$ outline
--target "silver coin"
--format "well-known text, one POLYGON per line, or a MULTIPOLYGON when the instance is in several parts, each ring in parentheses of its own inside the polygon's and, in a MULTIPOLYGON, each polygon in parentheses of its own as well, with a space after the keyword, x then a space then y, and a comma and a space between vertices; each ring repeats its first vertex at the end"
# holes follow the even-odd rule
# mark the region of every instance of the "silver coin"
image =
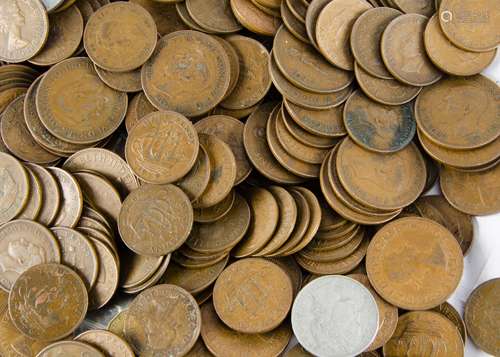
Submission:
POLYGON ((41 1, 45 7, 47 11, 47 12, 51 12, 57 9, 64 1, 65 0, 43 0, 41 1))
POLYGON ((299 342, 307 351, 319 357, 351 357, 362 353, 373 341, 377 334, 379 315, 377 304, 369 290, 353 279, 338 275, 320 277, 306 285, 298 294, 292 308, 292 314, 291 318, 293 331, 299 342))

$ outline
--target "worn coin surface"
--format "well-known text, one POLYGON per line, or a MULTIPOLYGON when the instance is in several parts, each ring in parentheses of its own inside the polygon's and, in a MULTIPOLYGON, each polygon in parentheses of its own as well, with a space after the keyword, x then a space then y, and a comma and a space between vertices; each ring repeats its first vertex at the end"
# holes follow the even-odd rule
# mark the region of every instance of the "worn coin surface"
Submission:
POLYGON ((376 336, 378 327, 379 314, 376 302, 369 290, 356 280, 342 276, 329 276, 316 279, 305 286, 299 293, 293 305, 291 318, 293 331, 299 342, 306 350, 315 355, 326 356, 338 356, 357 355, 365 350, 372 342, 376 336))
POLYGON ((50 167, 49 172, 53 175, 57 182, 61 196, 61 201, 59 211, 53 223, 54 226, 73 227, 79 222, 83 208, 83 196, 79 184, 73 176, 64 170, 56 167, 50 167))
POLYGON ((77 336, 74 340, 86 343, 96 348, 110 356, 130 357, 134 357, 134 353, 132 349, 125 340, 111 332, 104 330, 89 330, 77 336))
POLYGON ((125 338, 124 333, 124 327, 126 319, 126 314, 128 310, 122 310, 113 317, 109 323, 107 327, 107 331, 108 330, 116 335, 120 337, 125 338))
POLYGON ((279 326, 287 315, 292 304, 293 290, 291 279, 284 270, 271 261, 257 258, 248 258, 234 263, 224 270, 215 283, 213 295, 214 306, 217 314, 226 325, 237 331, 245 333, 263 333, 268 332, 279 326))
POLYGON ((212 206, 205 208, 194 208, 193 212, 194 214, 194 221, 200 223, 212 223, 220 219, 225 216, 229 212, 233 205, 235 200, 235 192, 233 189, 222 201, 212 206))
POLYGON ((145 116, 157 110, 151 103, 144 93, 145 92, 141 91, 132 98, 128 106, 127 111, 125 118, 125 124, 127 132, 130 132, 133 127, 140 120, 145 116))
POLYGON ((97 66, 110 71, 119 72, 130 71, 139 67, 147 61, 154 51, 157 41, 157 29, 155 21, 148 11, 141 6, 130 2, 118 2, 120 3, 106 5, 96 11, 86 25, 83 40, 87 54, 97 66))
POLYGON ((112 88, 119 91, 126 92, 137 92, 142 90, 141 77, 141 68, 130 71, 124 72, 114 72, 108 71, 99 67, 95 64, 95 69, 98 75, 102 81, 112 88))
POLYGON ((210 158, 205 148, 200 144, 199 149, 198 156, 195 163, 187 175, 177 182, 177 185, 182 188, 184 192, 188 195, 191 201, 196 201, 203 193, 207 187, 210 179, 211 171, 211 167, 210 158))
POLYGON ((43 193, 42 198, 42 206, 38 215, 37 221, 44 225, 49 226, 52 222, 58 212, 60 203, 60 193, 58 185, 55 179, 49 171, 43 167, 32 163, 24 163, 24 165, 32 171, 36 175, 40 182, 41 188, 43 193))
POLYGON ((188 12, 196 23, 205 29, 218 33, 227 33, 236 32, 242 28, 240 24, 235 18, 231 8, 229 0, 222 1, 216 0, 187 0, 186 5, 188 12))
POLYGON ((260 9, 249 0, 230 0, 231 8, 235 17, 244 27, 253 32, 266 36, 273 36, 276 32, 281 24, 280 19, 265 12, 260 9))
POLYGON ((183 356, 193 347, 200 333, 201 325, 201 316, 199 307, 193 297, 183 289, 174 285, 162 284, 146 290, 137 296, 131 304, 126 315, 125 330, 126 338, 137 353, 143 356, 167 355, 174 356, 183 356))
POLYGON ((61 341, 50 345, 43 349, 36 357, 66 356, 76 356, 101 357, 105 357, 105 355, 97 349, 93 347, 88 344, 76 341, 61 341))
POLYGON ((158 33, 162 36, 176 31, 183 30, 187 30, 188 26, 184 23, 177 12, 176 7, 174 2, 160 2, 152 0, 131 0, 130 2, 137 4, 145 8, 151 15, 155 21, 158 33))
POLYGON ((20 213, 27 203, 29 197, 30 189, 29 181, 27 171, 19 161, 9 154, 4 153, 0 153, 0 175, 2 182, 4 192, 0 197, 0 224, 8 222, 20 213))
POLYGON ((197 133, 191 122, 181 114, 169 111, 151 113, 142 119, 130 132, 126 142, 125 155, 128 163, 133 171, 143 180, 150 183, 163 184, 174 182, 187 174, 195 163, 199 149, 199 142, 197 133))
POLYGON ((64 338, 73 332, 83 320, 86 314, 88 305, 88 297, 85 285, 79 276, 72 270, 64 265, 56 264, 39 264, 24 272, 16 281, 9 296, 9 312, 15 327, 25 335, 38 340, 47 341, 54 341, 64 338))
POLYGON ((424 218, 414 217, 408 217, 399 219, 388 224, 378 231, 371 242, 367 253, 366 266, 369 279, 376 291, 387 301, 401 308, 408 310, 423 310, 432 308, 444 302, 456 288, 462 275, 463 267, 463 257, 460 247, 454 237, 446 228, 435 222, 424 218), (436 256, 442 257, 436 260, 436 256))

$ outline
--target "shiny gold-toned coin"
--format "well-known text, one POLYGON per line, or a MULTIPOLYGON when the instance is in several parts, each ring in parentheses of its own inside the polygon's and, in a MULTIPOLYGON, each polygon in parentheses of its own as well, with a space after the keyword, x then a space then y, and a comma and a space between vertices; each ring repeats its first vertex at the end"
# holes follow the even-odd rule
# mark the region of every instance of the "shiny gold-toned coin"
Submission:
POLYGON ((195 22, 200 26, 212 32, 219 33, 230 33, 239 31, 242 27, 238 22, 234 16, 230 6, 229 1, 223 1, 213 0, 209 1, 203 0, 187 0, 186 3, 187 10, 195 22))
POLYGON ((133 350, 125 340, 109 331, 103 330, 89 330, 83 333, 82 333, 75 338, 75 341, 78 341, 86 343, 102 351, 108 355, 112 356, 135 357, 133 350))
POLYGON ((187 30, 189 28, 184 23, 177 12, 176 7, 174 2, 160 2, 153 0, 130 0, 130 2, 140 5, 148 11, 155 21, 158 33, 162 36, 177 31, 183 30, 187 30))
POLYGON ((125 124, 127 132, 130 132, 133 127, 139 121, 145 116, 157 110, 151 103, 147 98, 145 94, 142 91, 133 97, 128 106, 127 111, 125 118, 125 124))
POLYGON ((281 22, 279 18, 268 14, 257 7, 249 0, 231 0, 230 2, 231 8, 237 20, 247 29, 258 34, 266 36, 273 36, 279 28, 281 22))
POLYGON ((30 190, 30 185, 27 171, 19 161, 9 154, 4 153, 0 153, 0 173, 5 190, 5 194, 0 198, 0 223, 3 224, 9 221, 19 214, 24 208, 29 198, 30 190))
POLYGON ((83 196, 79 184, 73 176, 64 170, 56 167, 50 167, 49 172, 53 175, 57 182, 61 196, 61 201, 59 211, 53 223, 54 226, 70 227, 71 228, 75 227, 79 220, 80 219, 83 207, 83 196))
POLYGON ((195 163, 187 175, 184 176, 177 184, 189 197, 192 202, 197 200, 203 193, 206 189, 208 185, 210 179, 211 171, 211 167, 210 158, 207 152, 204 147, 200 144, 199 149, 198 156, 195 163))
POLYGON ((62 355, 66 356, 75 355, 84 355, 90 357, 105 357, 105 355, 96 348, 91 346, 88 344, 76 341, 60 341, 52 344, 43 349, 36 357, 49 357, 55 355, 62 355))
POLYGON ((42 207, 43 201, 42 203, 44 193, 39 179, 37 175, 28 167, 25 164, 25 168, 28 174, 29 178, 30 192, 30 196, 24 208, 16 218, 17 219, 24 219, 36 221, 38 217, 42 207))

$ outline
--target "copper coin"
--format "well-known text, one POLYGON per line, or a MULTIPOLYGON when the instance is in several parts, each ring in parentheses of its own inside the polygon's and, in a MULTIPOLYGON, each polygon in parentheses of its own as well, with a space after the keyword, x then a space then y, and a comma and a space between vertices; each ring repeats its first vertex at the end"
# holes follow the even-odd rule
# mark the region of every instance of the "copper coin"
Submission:
POLYGON ((497 105, 497 98, 500 91, 497 85, 485 77, 479 75, 465 78, 457 77, 450 77, 430 87, 424 89, 417 99, 415 106, 415 115, 419 129, 425 133, 429 139, 442 146, 452 149, 471 149, 483 146, 498 138, 500 134, 500 124, 497 118, 500 111, 497 105))
POLYGON ((133 97, 128 106, 127 111, 125 118, 125 125, 128 133, 133 127, 140 120, 145 116, 157 110, 151 103, 147 98, 145 94, 142 91, 133 97))
POLYGON ((320 224, 319 231, 328 231, 334 229, 348 223, 347 221, 339 215, 332 209, 324 199, 320 199, 321 215, 321 220, 320 224))
POLYGON ((206 189, 208 185, 211 173, 211 166, 210 159, 207 152, 204 147, 200 144, 198 155, 195 163, 187 175, 184 176, 181 180, 177 182, 177 185, 182 188, 184 192, 188 195, 191 201, 196 201, 203 193, 206 189))
POLYGON ((249 0, 231 0, 230 2, 231 8, 237 20, 247 29, 258 34, 266 36, 273 36, 276 32, 280 25, 280 19, 262 11, 249 0))
POLYGON ((25 167, 29 177, 30 192, 30 196, 24 208, 16 217, 16 219, 24 219, 36 221, 41 210, 43 197, 43 193, 41 184, 39 179, 33 171, 26 166, 25 167))
POLYGON ((281 257, 279 258, 267 258, 280 267, 288 274, 291 279, 292 284, 294 293, 294 298, 300 290, 302 285, 303 279, 303 274, 301 269, 299 265, 298 265, 293 257, 281 257))
POLYGON ((250 208, 245 199, 236 193, 235 201, 230 210, 224 217, 212 223, 195 224, 186 243, 187 246, 197 252, 212 253, 225 251, 233 247, 243 238, 249 227, 251 219, 251 215, 250 208))
POLYGON ((124 327, 126 319, 126 314, 128 310, 122 310, 114 316, 107 326, 107 330, 111 332, 120 337, 125 338, 124 333, 124 327))
POLYGON ((230 65, 228 56, 220 43, 208 35, 193 31, 178 31, 163 37, 159 42, 153 54, 143 67, 142 72, 142 82, 145 94, 154 106, 161 110, 173 110, 187 116, 198 116, 207 112, 212 109, 224 98, 230 82, 230 65))
POLYGON ((280 18, 281 17, 281 13, 279 8, 275 8, 267 7, 259 3, 258 0, 250 0, 257 8, 261 10, 265 13, 272 16, 280 18))
POLYGON ((305 18, 307 10, 307 7, 302 0, 287 0, 285 1, 287 6, 297 19, 303 23, 305 23, 305 18))
POLYGON ((157 256, 165 255, 179 248, 187 238, 191 230, 193 222, 192 207, 188 197, 178 187, 171 185, 145 185, 134 191, 127 197, 123 203, 118 222, 118 226, 121 238, 130 249, 138 254, 157 256))
POLYGON ((55 355, 62 355, 66 356, 75 355, 82 355, 90 357, 104 357, 105 355, 97 349, 85 343, 74 341, 60 341, 52 344, 43 349, 36 357, 49 357, 55 355))
POLYGON ((9 154, 4 153, 0 153, 0 177, 1 177, 5 192, 0 199, 0 223, 2 224, 8 222, 20 213, 24 208, 29 198, 30 190, 30 186, 28 174, 26 170, 19 161, 9 154))
POLYGON ((423 15, 429 17, 433 15, 435 11, 434 0, 421 0, 417 1, 409 0, 391 0, 395 7, 408 14, 415 13, 423 15))
POLYGON ((217 256, 215 256, 209 260, 203 260, 194 259, 187 257, 180 253, 175 252, 172 256, 173 261, 180 265, 180 266, 184 268, 193 270, 206 268, 214 265, 228 258, 229 253, 222 253, 217 256))
MULTIPOLYGON (((271 86, 271 79, 268 70, 268 65, 270 58, 269 52, 261 43, 251 38, 239 35, 232 35, 225 38, 236 51, 240 62, 240 72, 239 77, 234 89, 229 96, 221 102, 221 106, 228 109, 242 109, 251 107, 259 103, 269 90, 271 86)), ((243 1, 250 3, 248 0, 243 1)))
POLYGON ((186 3, 187 10, 195 22, 202 27, 216 33, 230 33, 239 31, 242 27, 238 22, 234 16, 230 6, 229 1, 223 1, 213 0, 209 1, 203 0, 187 0, 186 3))
POLYGON ((22 62, 36 55, 42 48, 46 41, 49 31, 49 26, 48 19, 44 5, 39 1, 34 0, 22 1, 17 0, 3 3, 0 9, 0 17, 2 24, 2 34, 3 40, 0 46, 0 59, 9 62, 22 62))
POLYGON ((439 18, 441 27, 447 38, 456 46, 470 51, 483 52, 493 50, 499 43, 498 29, 497 25, 500 19, 498 14, 496 2, 491 0, 475 0, 471 1, 453 0, 442 0, 439 9, 439 18))
POLYGON ((25 335, 38 340, 47 341, 54 341, 66 337, 74 331, 83 320, 87 311, 88 297, 86 288, 82 280, 74 271, 67 267, 59 264, 39 264, 24 272, 16 281, 9 296, 9 312, 15 327, 25 335))
POLYGON ((127 250, 122 250, 120 257, 125 264, 121 267, 120 278, 120 287, 125 288, 131 288, 141 284, 148 280, 158 269, 165 259, 163 256, 157 257, 147 256, 135 254, 127 250))
POLYGON ((406 356, 412 353, 422 351, 427 351, 430 347, 436 356, 442 357, 451 355, 459 357, 464 355, 464 349, 462 340, 458 331, 452 323, 443 316, 435 312, 425 311, 418 311, 414 312, 410 312, 400 316, 396 330, 392 337, 383 348, 383 354, 398 357, 406 356))
POLYGON ((194 221, 200 223, 210 223, 215 222, 221 219, 228 214, 232 207, 235 201, 235 192, 233 189, 222 201, 212 206, 205 208, 193 208, 194 221))
POLYGON ((300 183, 302 179, 286 170, 274 157, 268 146, 266 136, 266 127, 272 110, 276 107, 276 103, 272 102, 268 102, 259 106, 256 110, 247 120, 244 128, 243 139, 244 147, 249 159, 253 165, 261 174, 274 181, 282 183, 300 183))
POLYGON ((207 187, 203 193, 193 205, 196 208, 205 208, 215 205, 223 200, 230 192, 235 183, 237 171, 235 156, 229 145, 214 135, 204 134, 199 134, 200 143, 204 146, 210 159, 211 171, 211 176, 207 187))
POLYGON ((376 233, 368 250, 366 264, 368 275, 375 290, 387 301, 401 308, 408 310, 423 310, 432 308, 444 302, 456 288, 462 275, 463 267, 463 256, 459 245, 453 236, 446 228, 435 222, 424 218, 413 217, 399 219, 386 225, 376 233), (442 257, 439 261, 433 259, 437 254, 442 257), (397 255, 397 261, 392 259, 397 255), (418 280, 418 284, 413 283, 418 280), (397 271, 397 274, 391 273, 397 271))
POLYGON ((38 178, 43 192, 42 200, 42 207, 36 220, 44 225, 49 226, 54 219, 59 210, 60 198, 60 193, 59 188, 55 179, 49 171, 41 166, 30 163, 23 164, 32 171, 38 178))
POLYGON ((199 149, 199 143, 198 136, 191 122, 181 114, 169 111, 151 113, 141 120, 130 132, 126 142, 125 153, 127 161, 133 171, 143 180, 150 183, 163 184, 174 182, 187 174, 195 163, 199 149))
POLYGON ((77 224, 80 218, 83 207, 83 198, 81 190, 78 183, 74 177, 64 170, 56 167, 50 167, 49 170, 56 180, 61 194, 61 202, 59 211, 53 223, 54 226, 73 227, 77 224))
POLYGON ((358 248, 362 242, 364 237, 364 231, 361 231, 361 234, 357 234, 348 242, 340 247, 332 249, 324 250, 315 250, 315 248, 308 245, 302 250, 298 253, 301 257, 317 262, 330 262, 339 260, 344 259, 351 255, 358 248))
POLYGON ((13 100, 19 96, 26 93, 28 89, 20 86, 19 87, 9 88, 11 89, 2 90, 0 93, 0 113, 2 113, 5 109, 11 102, 13 100))
POLYGON ((213 253, 198 252, 192 249, 186 244, 185 243, 178 251, 181 255, 193 261, 206 262, 214 260, 226 255, 230 250, 231 248, 226 249, 226 250, 213 253))
POLYGON ((96 65, 95 66, 96 72, 102 81, 112 88, 119 91, 126 92, 137 92, 142 90, 141 77, 141 72, 140 68, 131 71, 123 72, 113 72, 102 69, 96 65))
MULTIPOLYGON (((230 83, 225 95, 224 99, 228 97, 232 93, 236 86, 238 82, 240 74, 240 60, 235 48, 229 42, 224 39, 220 37, 214 37, 222 46, 228 56, 229 61, 230 65, 230 83)), ((225 115, 224 113, 215 113, 215 109, 222 108, 219 106, 214 109, 212 113, 213 115, 220 114, 225 115)), ((228 113, 227 115, 232 116, 236 118, 240 118, 240 116, 233 116, 232 113, 228 113)))
POLYGON ((282 324, 276 329, 270 332, 259 334, 243 334, 235 331, 225 325, 219 318, 211 302, 206 302, 201 308, 203 323, 201 331, 201 335, 208 349, 216 355, 232 357, 242 356, 255 357, 265 356, 276 357, 280 355, 288 344, 292 334, 290 326, 286 323, 282 324))
POLYGON ((455 170, 451 168, 443 168, 440 173, 440 180, 442 192, 450 204, 460 211, 473 215, 487 215, 496 213, 500 211, 500 189, 497 184, 500 176, 500 165, 496 165, 489 170, 478 172, 466 172, 455 170))
POLYGON ((234 256, 239 258, 251 255, 263 248, 270 240, 278 224, 279 218, 279 207, 275 198, 269 191, 263 188, 255 187, 251 187, 245 193, 251 212, 251 218, 250 226, 245 237, 236 248, 233 253, 234 256))
POLYGON ((415 86, 424 86, 432 84, 438 81, 442 76, 441 72, 434 66, 427 56, 424 44, 424 32, 428 20, 425 16, 418 14, 406 14, 398 17, 389 23, 383 33, 381 41, 381 52, 384 63, 391 74, 397 79, 404 83, 415 86))
POLYGON ((54 66, 46 73, 39 86, 36 98, 36 105, 41 121, 50 133, 62 140, 79 144, 85 144, 94 143, 107 137, 115 131, 121 123, 126 113, 127 101, 126 94, 113 90, 102 82, 97 75, 91 61, 86 58, 72 58, 61 62, 54 66))
POLYGON ((111 71, 118 72, 130 71, 139 67, 147 61, 154 51, 157 41, 157 28, 154 19, 143 7, 133 3, 121 2, 117 4, 109 4, 97 10, 91 17, 86 26, 83 39, 87 54, 98 67, 111 71))
POLYGON ((197 341, 193 348, 184 356, 189 357, 211 357, 212 355, 205 345, 205 344, 201 338, 200 336, 197 341))
POLYGON ((152 0, 131 0, 130 2, 137 4, 145 8, 150 14, 153 18, 156 24, 158 33, 162 36, 176 31, 183 30, 187 30, 188 28, 182 21, 178 14, 176 10, 175 3, 167 2, 159 2, 152 0))
POLYGON ((373 151, 387 153, 399 151, 408 145, 412 140, 416 131, 416 124, 413 112, 413 106, 409 104, 398 106, 390 106, 378 103, 371 100, 360 91, 355 91, 347 101, 344 107, 344 123, 350 137, 359 145, 368 150, 373 151))
POLYGON ((319 51, 319 49, 316 38, 316 25, 318 17, 325 6, 333 0, 312 0, 309 5, 307 11, 305 21, 306 32, 309 39, 312 45, 319 51))
POLYGON ((87 227, 81 226, 77 226, 76 229, 83 234, 93 242, 95 247, 96 243, 97 245, 96 241, 102 243, 109 249, 104 249, 107 254, 110 249, 116 265, 119 265, 117 248, 116 243, 113 237, 94 228, 87 227))
POLYGON ((349 40, 352 28, 357 18, 366 11, 372 8, 370 4, 363 0, 334 0, 325 6, 321 11, 317 19, 316 26, 316 41, 321 52, 329 62, 338 67, 343 69, 352 71, 354 68, 354 58, 350 49, 349 40))
POLYGON ((75 339, 75 341, 83 342, 88 344, 111 356, 134 357, 134 353, 132 349, 125 340, 118 336, 108 331, 104 330, 90 330, 78 335, 75 339))
POLYGON ((256 2, 257 2, 263 6, 273 9, 277 9, 280 7, 281 1, 279 0, 256 0, 256 2))
POLYGON ((444 303, 433 309, 433 311, 438 312, 444 316, 453 323, 460 333, 464 346, 467 340, 467 334, 466 327, 465 323, 460 314, 450 303, 444 302, 444 303))
POLYGON ((290 278, 284 270, 271 261, 257 258, 250 258, 235 262, 225 269, 215 283, 213 295, 214 306, 217 314, 226 325, 235 330, 244 333, 263 333, 271 331, 280 325, 287 315, 291 307, 293 294, 293 287, 290 278))
POLYGON ((382 154, 368 151, 358 146, 351 139, 347 139, 340 145, 337 157, 337 173, 342 184, 348 193, 358 202, 369 207, 385 210, 395 210, 410 204, 422 193, 426 178, 426 173, 424 160, 415 145, 411 144, 397 152, 389 154, 382 154))
POLYGON ((280 11, 284 26, 287 28, 290 33, 302 42, 309 43, 306 30, 304 24, 301 19, 297 18, 286 3, 286 1, 282 1, 281 7, 280 11))
POLYGON ((284 357, 313 357, 313 355, 308 352, 299 344, 297 344, 291 349, 287 351, 284 355, 284 357))
POLYGON ((210 33, 208 30, 203 28, 196 23, 189 13, 187 9, 186 2, 184 1, 180 1, 182 2, 176 2, 175 5, 178 17, 180 17, 181 21, 184 23, 187 28, 187 30, 191 29, 192 30, 196 30, 201 32, 210 33))
POLYGON ((380 43, 383 31, 392 20, 402 14, 400 11, 387 7, 377 7, 367 11, 358 17, 353 26, 350 38, 350 43, 352 52, 357 64, 371 75, 383 79, 392 79, 392 75, 388 71, 383 62, 380 50, 380 43))
POLYGON ((28 60, 32 63, 41 66, 50 66, 68 58, 75 53, 82 39, 84 24, 82 15, 78 7, 74 5, 61 12, 50 15, 49 20, 49 32, 47 40, 42 50, 28 60))
POLYGON ((247 178, 253 168, 247 158, 243 143, 243 137, 244 125, 241 121, 229 116, 217 115, 213 115, 196 122, 195 127, 198 132, 216 136, 230 146, 236 160, 236 168, 237 172, 235 184, 239 184, 247 178))
MULTIPOLYGON (((354 240, 358 240, 364 236, 364 230, 358 226, 353 231, 341 236, 334 238, 330 239, 326 239, 320 238, 319 233, 311 242, 306 248, 312 252, 320 253, 338 249, 352 243, 354 240)), ((350 251, 348 255, 352 253, 354 251, 350 251)), ((312 258, 313 254, 309 257, 312 258)), ((303 252, 301 251, 299 254, 303 252)))
POLYGON ((165 258, 160 266, 157 271, 155 271, 153 275, 144 282, 136 286, 122 290, 127 294, 136 294, 141 292, 157 284, 165 273, 171 262, 171 256, 169 253, 165 258))

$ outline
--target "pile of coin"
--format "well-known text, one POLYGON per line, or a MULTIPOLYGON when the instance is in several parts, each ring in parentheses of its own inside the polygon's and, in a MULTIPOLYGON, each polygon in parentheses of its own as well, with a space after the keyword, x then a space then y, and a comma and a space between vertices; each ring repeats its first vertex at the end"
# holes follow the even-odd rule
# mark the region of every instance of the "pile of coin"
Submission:
POLYGON ((285 356, 395 356, 435 354, 463 356, 468 329, 472 341, 488 353, 498 354, 498 319, 493 319, 499 279, 481 284, 469 298, 464 319, 446 300, 457 287, 463 272, 463 260, 475 238, 471 216, 500 213, 499 86, 480 74, 496 57, 498 10, 493 0, 369 0, 129 0, 7 0, 0 2, 0 251, 0 355, 47 356, 57 355, 279 356, 295 335, 300 345, 288 348, 285 356), (441 196, 423 196, 440 177, 441 196), (103 324, 85 324, 89 321, 102 318, 103 324))

